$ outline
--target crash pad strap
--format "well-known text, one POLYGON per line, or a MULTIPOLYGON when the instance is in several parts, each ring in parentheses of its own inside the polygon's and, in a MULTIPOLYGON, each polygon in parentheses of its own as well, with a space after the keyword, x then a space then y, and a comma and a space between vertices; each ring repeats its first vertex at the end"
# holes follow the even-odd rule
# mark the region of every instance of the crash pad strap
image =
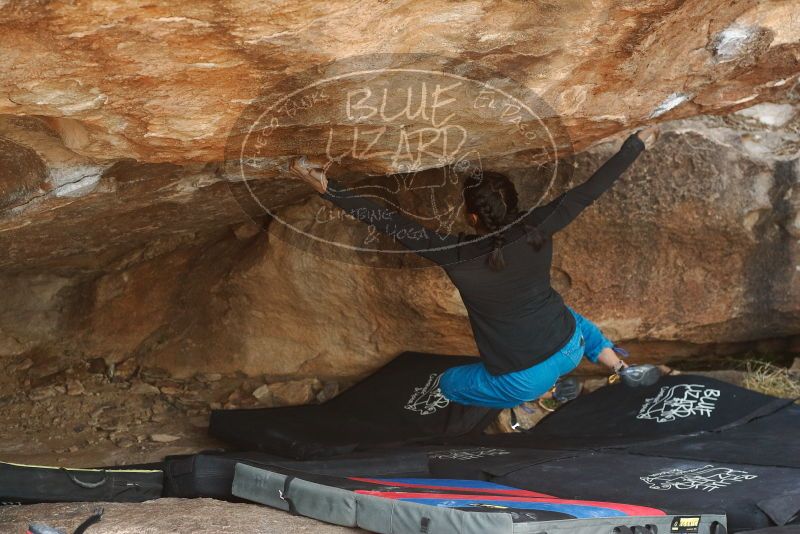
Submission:
POLYGON ((104 510, 103 508, 97 508, 92 515, 83 522, 78 527, 73 534, 84 534, 89 527, 101 521, 104 510))
POLYGON ((152 474, 161 472, 160 469, 127 468, 123 466, 112 468, 78 468, 53 466, 30 464, 23 464, 11 462, 0 462, 0 464, 22 468, 44 469, 53 470, 66 470, 70 472, 90 472, 117 473, 148 473, 152 474))
POLYGON ((292 500, 289 495, 290 486, 295 477, 291 476, 286 476, 284 481, 283 488, 279 494, 281 499, 287 503, 288 507, 288 511, 293 515, 298 515, 296 508, 292 500))
POLYGON ((108 477, 105 471, 99 471, 103 476, 99 481, 91 482, 84 481, 80 480, 72 473, 67 469, 62 467, 58 469, 63 472, 72 483, 82 488, 87 489, 92 489, 97 488, 103 485, 108 481, 108 477))

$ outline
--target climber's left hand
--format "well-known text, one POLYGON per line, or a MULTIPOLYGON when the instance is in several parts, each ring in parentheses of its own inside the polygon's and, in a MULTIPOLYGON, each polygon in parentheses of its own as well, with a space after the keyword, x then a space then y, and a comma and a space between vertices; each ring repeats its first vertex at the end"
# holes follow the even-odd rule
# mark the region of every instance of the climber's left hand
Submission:
POLYGON ((645 146, 645 149, 650 149, 657 140, 660 134, 660 129, 658 125, 653 125, 640 130, 635 134, 642 140, 645 146))
POLYGON ((289 167, 289 171, 294 175, 310 184, 316 190, 320 193, 326 193, 328 184, 323 168, 315 166, 313 163, 309 162, 305 156, 291 160, 289 167))

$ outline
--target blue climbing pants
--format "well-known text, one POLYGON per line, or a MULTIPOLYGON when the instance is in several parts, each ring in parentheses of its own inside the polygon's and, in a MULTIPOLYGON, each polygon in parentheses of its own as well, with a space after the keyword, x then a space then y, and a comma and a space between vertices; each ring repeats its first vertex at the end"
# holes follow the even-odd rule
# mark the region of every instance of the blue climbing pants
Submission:
POLYGON ((567 374, 577 367, 583 357, 595 363, 600 353, 604 348, 613 348, 614 344, 604 336, 597 326, 570 308, 577 324, 574 334, 561 349, 542 362, 523 370, 500 375, 491 375, 482 363, 469 364, 452 368, 443 373, 440 382, 440 388, 443 395, 450 400, 464 405, 475 405, 493 408, 510 408, 525 402, 535 400, 552 388, 560 376, 567 374))

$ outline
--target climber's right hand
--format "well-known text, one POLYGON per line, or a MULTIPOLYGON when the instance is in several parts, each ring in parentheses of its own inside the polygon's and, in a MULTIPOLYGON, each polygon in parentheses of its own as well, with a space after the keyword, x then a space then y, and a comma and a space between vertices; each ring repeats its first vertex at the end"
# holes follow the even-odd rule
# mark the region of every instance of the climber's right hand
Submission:
POLYGON ((316 166, 308 160, 305 156, 301 156, 292 160, 289 165, 289 171, 295 176, 310 184, 314 189, 320 193, 327 193, 328 181, 323 168, 316 166))

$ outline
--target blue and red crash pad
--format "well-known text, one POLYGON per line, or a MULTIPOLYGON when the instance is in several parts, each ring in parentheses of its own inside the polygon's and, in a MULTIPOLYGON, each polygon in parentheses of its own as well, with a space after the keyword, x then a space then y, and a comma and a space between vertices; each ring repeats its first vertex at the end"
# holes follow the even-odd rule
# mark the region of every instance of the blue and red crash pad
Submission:
POLYGON ((476 534, 490 532, 499 534, 550 533, 601 534, 616 532, 695 534, 722 534, 726 532, 724 514, 704 514, 672 515, 655 508, 611 502, 565 499, 546 494, 479 480, 416 478, 393 478, 337 477, 312 474, 278 468, 265 468, 237 464, 232 492, 239 497, 338 525, 361 528, 375 532, 388 534, 441 533, 476 534))
POLYGON ((560 499, 551 495, 478 480, 407 478, 374 478, 347 477, 349 481, 370 485, 366 488, 352 490, 357 493, 435 506, 463 509, 484 509, 513 510, 520 516, 535 513, 537 519, 581 519, 601 517, 648 516, 665 515, 663 511, 652 508, 624 504, 593 501, 560 499))

